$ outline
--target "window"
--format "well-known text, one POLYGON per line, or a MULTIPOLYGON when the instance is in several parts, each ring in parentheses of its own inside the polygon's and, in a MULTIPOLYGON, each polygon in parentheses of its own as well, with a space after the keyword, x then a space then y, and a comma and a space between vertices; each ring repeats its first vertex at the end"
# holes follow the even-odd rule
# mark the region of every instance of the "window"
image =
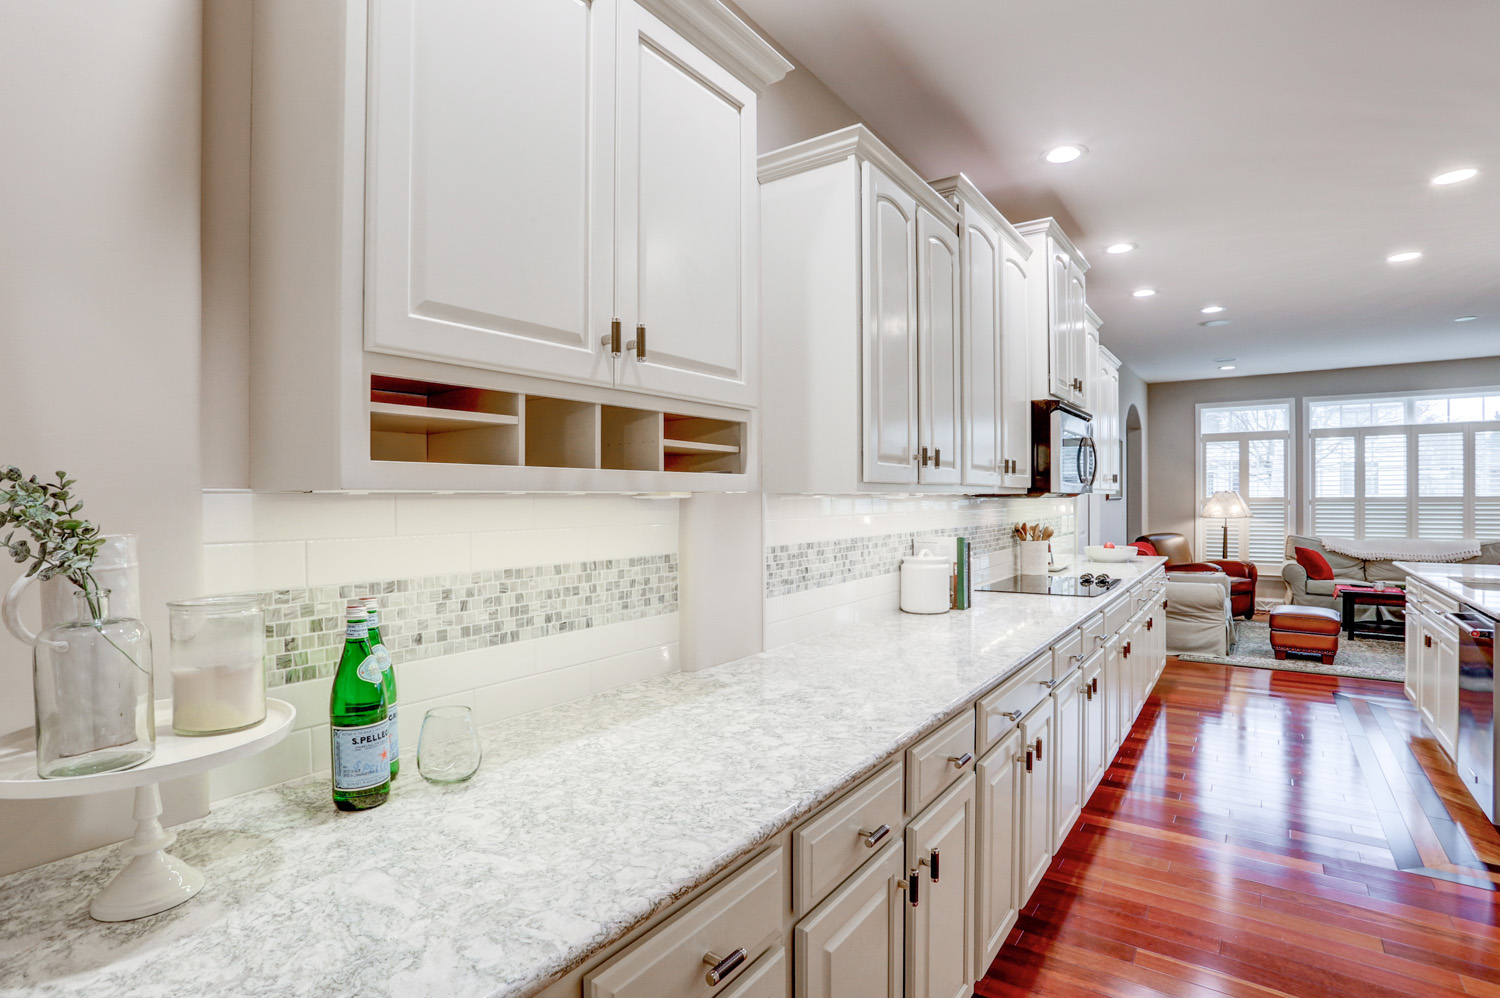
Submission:
MULTIPOLYGON (((1228 557, 1252 561, 1265 571, 1278 571, 1282 562, 1290 508, 1291 401, 1273 401, 1220 405, 1199 405, 1199 503, 1219 490, 1238 492, 1252 511, 1251 519, 1228 523, 1228 557)), ((1224 543, 1224 521, 1199 517, 1195 550, 1200 558, 1220 558, 1224 543)))
POLYGON ((1386 397, 1310 400, 1307 406, 1311 487, 1308 495, 1311 531, 1321 535, 1361 537, 1500 538, 1500 388, 1465 392, 1386 397))

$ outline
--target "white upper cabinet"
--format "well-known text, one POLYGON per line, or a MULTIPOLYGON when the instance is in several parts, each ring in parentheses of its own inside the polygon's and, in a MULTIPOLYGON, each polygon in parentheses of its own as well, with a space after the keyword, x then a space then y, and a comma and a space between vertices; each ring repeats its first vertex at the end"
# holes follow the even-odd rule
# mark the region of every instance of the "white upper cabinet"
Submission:
POLYGON ((958 212, 863 126, 854 126, 760 156, 763 468, 766 491, 797 493, 880 491, 893 484, 919 491, 957 491, 962 487, 963 411, 962 363, 959 337, 962 267, 958 212))
MULTIPOLYGON (((864 478, 871 483, 909 483, 918 481, 918 445, 916 207, 914 198, 869 162, 863 165, 865 184, 865 246, 864 263, 866 296, 863 359, 865 412, 864 433, 864 478)), ((819 432, 816 424, 803 428, 807 432, 819 432)))
POLYGON ((756 128, 754 91, 651 14, 628 1, 622 5, 618 74, 618 183, 616 312, 627 324, 627 346, 619 362, 619 384, 655 393, 705 398, 728 403, 755 403, 754 349, 758 299, 753 238, 758 224, 758 188, 755 180, 756 128))
POLYGON ((1045 266, 1037 269, 1046 276, 1032 288, 1030 321, 1033 332, 1032 385, 1038 399, 1048 395, 1083 406, 1087 404, 1088 383, 1094 374, 1086 368, 1086 298, 1085 275, 1089 265, 1053 218, 1045 218, 1017 225, 1018 229, 1045 261, 1045 266))
MULTIPOLYGON (((1122 440, 1119 393, 1119 374, 1120 362, 1105 348, 1099 346, 1096 352, 1095 381, 1089 406, 1094 417, 1096 446, 1098 451, 1098 470, 1094 490, 1110 495, 1121 494, 1122 440)), ((1098 317, 1089 310, 1091 333, 1097 343, 1098 317)))
POLYGON ((927 484, 958 484, 962 482, 961 428, 963 419, 959 326, 961 265, 958 235, 953 227, 945 225, 924 208, 918 208, 918 320, 920 428, 920 481, 927 484))
POLYGON ((396 0, 372 6, 367 251, 369 302, 365 323, 367 347, 382 352, 744 406, 756 402, 754 373, 756 188, 754 174, 756 88, 780 77, 779 57, 717 3, 616 0, 396 0), (715 31, 760 57, 761 66, 726 65, 714 47, 715 31), (700 35, 691 40, 646 8, 702 14, 681 21, 700 35), (624 326, 617 351, 611 328, 615 318, 624 326))
POLYGON ((933 187, 955 204, 960 213, 961 280, 961 415, 964 444, 963 483, 986 490, 1027 488, 1030 480, 1030 393, 1027 366, 1027 261, 1033 254, 1027 242, 965 177, 961 175, 933 182, 933 187))
POLYGON ((613 0, 519 0, 498 4, 476 0, 390 0, 371 9, 367 336, 373 349, 610 383, 612 365, 597 340, 610 321, 613 155, 608 79, 616 8, 613 0))

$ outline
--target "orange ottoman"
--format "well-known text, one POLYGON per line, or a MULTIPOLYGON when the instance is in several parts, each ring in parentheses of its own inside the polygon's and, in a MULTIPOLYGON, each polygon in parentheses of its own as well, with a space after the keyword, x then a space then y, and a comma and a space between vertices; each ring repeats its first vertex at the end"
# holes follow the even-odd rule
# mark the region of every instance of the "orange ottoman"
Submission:
POLYGON ((1284 660, 1289 652, 1318 655, 1324 665, 1332 665, 1338 648, 1338 641, 1341 628, 1341 615, 1334 610, 1302 605, 1278 605, 1269 612, 1270 642, 1276 660, 1284 660))

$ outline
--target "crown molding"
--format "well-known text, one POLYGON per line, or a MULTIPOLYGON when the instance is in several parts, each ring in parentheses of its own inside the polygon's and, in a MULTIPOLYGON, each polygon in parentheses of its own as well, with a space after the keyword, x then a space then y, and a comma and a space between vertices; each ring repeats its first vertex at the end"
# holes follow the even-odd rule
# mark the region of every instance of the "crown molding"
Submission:
POLYGON ((1040 233, 1044 233, 1057 241, 1078 264, 1085 273, 1090 269, 1090 265, 1053 217, 1047 217, 1017 224, 1015 227, 1018 232, 1027 237, 1040 233))
POLYGON ((760 94, 790 71, 794 65, 718 0, 637 0, 641 5, 760 94))
POLYGON ((1123 365, 1120 359, 1107 348, 1101 344, 1099 350, 1102 359, 1113 368, 1118 369, 1123 365))
POLYGON ((1092 321, 1096 328, 1103 326, 1102 320, 1091 307, 1085 304, 1085 308, 1086 318, 1092 321))
POLYGON ((957 226, 959 219, 958 209, 929 185, 863 124, 848 127, 764 154, 758 159, 758 178, 762 184, 854 157, 874 165, 914 197, 916 201, 947 224, 957 226))
POLYGON ((1023 260, 1028 260, 1033 251, 1031 245, 966 176, 961 173, 955 176, 933 181, 929 184, 941 195, 950 200, 957 200, 966 208, 975 210, 1000 230, 1002 236, 1010 240, 1021 254, 1023 260))

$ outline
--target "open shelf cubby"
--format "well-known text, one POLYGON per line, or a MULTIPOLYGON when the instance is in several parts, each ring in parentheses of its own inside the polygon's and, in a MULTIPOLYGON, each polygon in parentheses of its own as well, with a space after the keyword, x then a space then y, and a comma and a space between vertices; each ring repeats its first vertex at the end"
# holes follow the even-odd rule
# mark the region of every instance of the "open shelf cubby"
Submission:
POLYGON ((668 413, 663 415, 662 449, 664 471, 738 474, 744 471, 744 423, 668 413))
POLYGON ((369 412, 371 459, 388 461, 515 465, 522 464, 520 425, 524 406, 523 395, 372 374, 369 412))
POLYGON ((658 411, 644 410, 606 405, 601 407, 601 449, 602 467, 606 469, 656 471, 663 471, 663 414, 658 411))
POLYGON ((598 469, 600 465, 600 404, 532 395, 526 395, 525 402, 524 438, 525 442, 525 465, 534 467, 598 469))

